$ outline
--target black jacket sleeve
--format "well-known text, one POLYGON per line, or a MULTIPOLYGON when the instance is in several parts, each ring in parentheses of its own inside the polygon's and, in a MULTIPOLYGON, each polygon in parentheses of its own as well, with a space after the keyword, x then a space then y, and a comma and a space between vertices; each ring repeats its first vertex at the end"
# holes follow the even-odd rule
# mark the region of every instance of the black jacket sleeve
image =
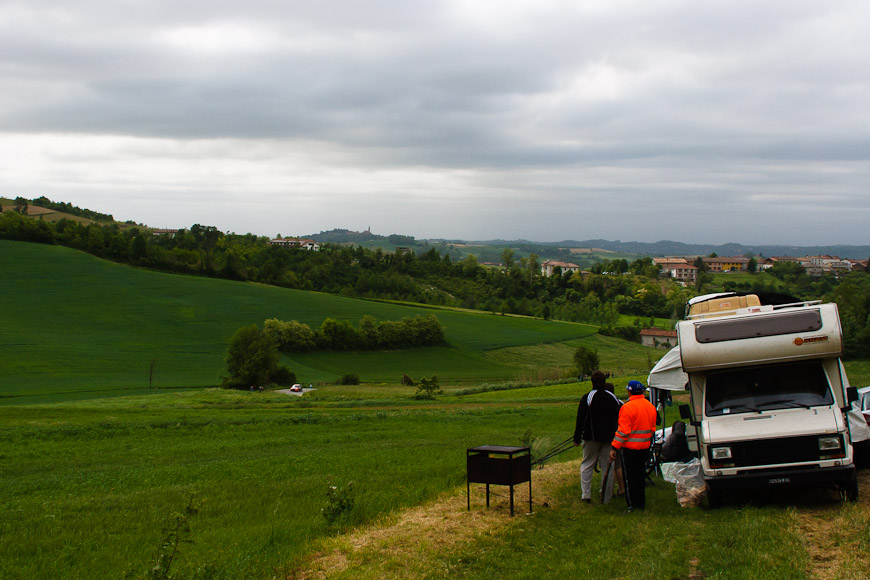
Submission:
POLYGON ((588 415, 587 397, 585 394, 578 407, 575 429, 574 436, 574 444, 581 444, 583 440, 584 431, 588 415))

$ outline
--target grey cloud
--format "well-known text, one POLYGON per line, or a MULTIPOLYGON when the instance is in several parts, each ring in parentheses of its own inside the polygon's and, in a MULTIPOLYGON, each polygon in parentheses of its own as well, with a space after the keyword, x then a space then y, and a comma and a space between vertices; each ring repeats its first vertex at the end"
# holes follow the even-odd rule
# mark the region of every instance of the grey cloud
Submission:
MULTIPOLYGON (((0 7, 0 132, 30 135, 72 134, 197 142, 208 140, 261 143, 264 158, 275 164, 273 180, 291 179, 280 171, 280 155, 318 143, 321 164, 307 166, 312 178, 351 168, 360 174, 420 172, 422 182, 443 171, 464 171, 460 187, 469 187, 467 206, 483 213, 499 198, 522 217, 537 200, 564 207, 564 229, 593 207, 602 212, 612 203, 671 224, 673 209, 700 206, 714 197, 737 198, 768 210, 763 194, 789 189, 833 195, 855 215, 866 211, 862 187, 868 180, 870 43, 863 32, 870 10, 858 2, 755 2, 501 3, 297 1, 136 3, 72 0, 66 3, 9 0, 0 7)), ((214 157, 219 161, 246 157, 251 147, 214 157)), ((406 207, 431 200, 431 192, 420 189, 406 207)), ((194 148, 208 160, 208 148, 194 148)))

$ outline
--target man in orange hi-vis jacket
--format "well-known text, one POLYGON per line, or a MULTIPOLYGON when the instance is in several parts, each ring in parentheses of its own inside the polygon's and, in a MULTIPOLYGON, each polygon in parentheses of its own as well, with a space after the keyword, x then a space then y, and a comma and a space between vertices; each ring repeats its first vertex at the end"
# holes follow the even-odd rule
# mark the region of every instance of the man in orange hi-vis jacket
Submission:
POLYGON ((627 402, 620 408, 617 431, 611 444, 611 461, 615 459, 618 450, 622 448, 624 478, 626 486, 626 500, 629 511, 645 509, 645 470, 649 451, 656 426, 657 414, 655 408, 644 396, 645 386, 637 380, 631 380, 627 386, 630 396, 627 402))

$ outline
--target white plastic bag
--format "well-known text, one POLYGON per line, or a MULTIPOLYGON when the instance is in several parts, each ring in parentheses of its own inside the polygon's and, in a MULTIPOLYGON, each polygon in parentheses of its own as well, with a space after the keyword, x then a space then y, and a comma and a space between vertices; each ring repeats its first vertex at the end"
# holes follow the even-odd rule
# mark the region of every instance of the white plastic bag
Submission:
POLYGON ((706 484, 704 480, 700 462, 697 457, 689 462, 676 464, 672 471, 672 474, 675 480, 677 497, 678 501, 682 507, 697 507, 701 505, 706 489, 706 484))
POLYGON ((679 466, 683 466, 684 464, 680 462, 668 462, 660 464, 660 469, 664 480, 671 483, 676 483, 676 479, 674 475, 674 470, 679 466))

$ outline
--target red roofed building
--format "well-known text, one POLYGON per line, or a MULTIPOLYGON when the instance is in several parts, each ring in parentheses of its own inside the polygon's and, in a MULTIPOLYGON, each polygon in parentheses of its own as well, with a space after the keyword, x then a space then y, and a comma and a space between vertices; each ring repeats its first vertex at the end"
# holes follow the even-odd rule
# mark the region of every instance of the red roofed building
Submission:
POLYGON ((678 344, 677 333, 673 330, 666 330, 655 328, 648 328, 640 330, 641 343, 646 346, 671 348, 678 344))
POLYGON ((694 284, 697 279, 697 272, 698 268, 696 266, 689 264, 678 264, 671 267, 669 271, 670 276, 676 280, 684 282, 688 284, 694 284))

